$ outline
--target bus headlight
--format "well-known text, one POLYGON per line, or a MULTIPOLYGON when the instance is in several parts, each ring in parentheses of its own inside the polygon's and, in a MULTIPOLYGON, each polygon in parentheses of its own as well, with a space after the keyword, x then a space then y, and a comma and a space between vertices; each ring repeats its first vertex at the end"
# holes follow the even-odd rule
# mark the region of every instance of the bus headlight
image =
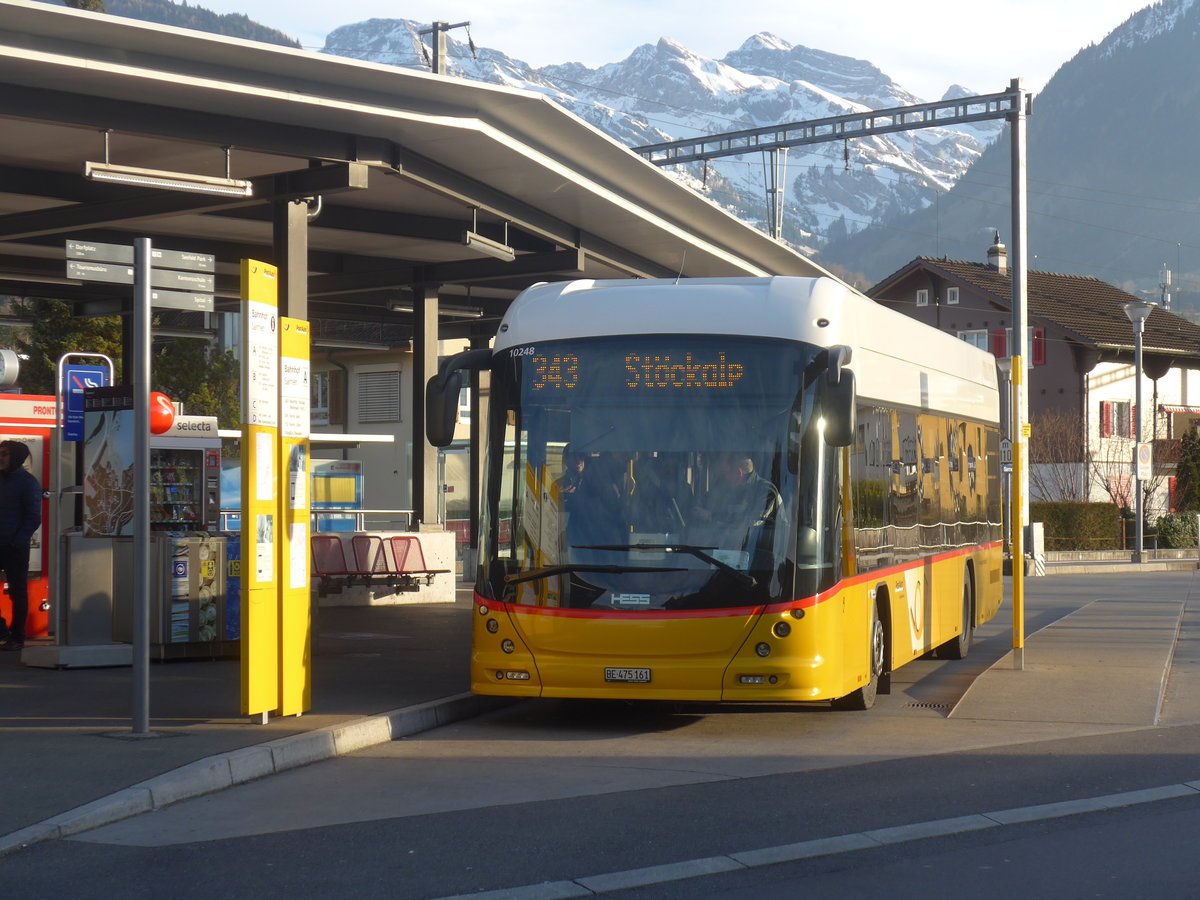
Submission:
POLYGON ((756 654, 760 657, 766 657, 770 655, 771 651, 770 645, 765 642, 761 642, 756 645, 755 650, 756 654))
POLYGON ((493 634, 499 631, 499 624, 497 620, 493 618, 489 618, 485 623, 486 631, 493 634))
POLYGON ((501 644, 501 648, 504 653, 509 654, 514 653, 514 642, 510 639, 505 639, 501 644))
POLYGON ((791 630, 790 624, 782 620, 777 622, 776 622, 772 628, 772 633, 779 638, 785 638, 790 634, 791 630))

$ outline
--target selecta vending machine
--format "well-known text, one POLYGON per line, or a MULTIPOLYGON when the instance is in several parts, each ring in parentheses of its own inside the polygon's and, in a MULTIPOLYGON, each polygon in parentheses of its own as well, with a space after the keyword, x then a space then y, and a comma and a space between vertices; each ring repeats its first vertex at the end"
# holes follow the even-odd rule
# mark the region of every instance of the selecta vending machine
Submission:
MULTIPOLYGON (((220 525, 220 439, 216 417, 176 416, 169 430, 149 437, 151 557, 152 566, 150 623, 152 652, 161 658, 234 653, 226 591, 226 537, 217 533, 220 525)), ((89 389, 85 400, 86 422, 83 455, 83 542, 110 542, 112 558, 113 639, 119 642, 132 641, 133 468, 135 451, 132 398, 124 388, 89 389)))
MULTIPOLYGON (((10 394, 0 394, 0 440, 16 440, 25 443, 31 450, 26 466, 42 485, 44 494, 47 489, 47 475, 50 470, 51 437, 56 426, 56 402, 53 396, 10 394)), ((31 543, 28 585, 29 603, 25 634, 27 638, 45 637, 48 633, 49 617, 47 544, 45 537, 48 530, 49 500, 43 500, 42 525, 34 535, 31 543)), ((0 598, 0 611, 6 622, 11 621, 11 603, 5 582, 0 598)))

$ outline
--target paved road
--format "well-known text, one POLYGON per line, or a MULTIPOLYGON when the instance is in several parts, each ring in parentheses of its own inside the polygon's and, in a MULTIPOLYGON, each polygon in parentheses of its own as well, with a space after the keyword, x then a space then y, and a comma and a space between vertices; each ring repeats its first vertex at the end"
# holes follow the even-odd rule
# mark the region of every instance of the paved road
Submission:
MULTIPOLYGON (((614 897, 851 895, 898 894, 988 883, 987 864, 1005 869, 1009 890, 1021 883, 1003 860, 1014 859, 1044 880, 1055 874, 1037 839, 1060 840, 1065 853, 1083 828, 1105 840, 1124 833, 1124 843, 1102 855, 1128 880, 1144 857, 1171 863, 1160 837, 1195 811, 1200 767, 1195 751, 1200 735, 1187 641, 1167 692, 1166 727, 1097 722, 975 719, 947 715, 983 668, 1003 655, 1011 642, 1006 621, 984 627, 970 659, 952 663, 921 661, 906 668, 892 695, 867 714, 835 713, 824 707, 778 709, 550 702, 519 704, 481 717, 186 802, 65 840, 42 844, 0 861, 3 873, 38 896, 107 897, 134 872, 140 880, 124 896, 257 896, 266 893, 432 898, 512 886, 515 897, 584 896, 638 882, 628 874, 663 865, 680 867, 652 884, 614 897), (737 859, 776 860, 784 848, 948 821, 961 824, 949 836, 743 869, 737 859), (1145 795, 1119 810, 1097 813, 1056 806, 1032 824, 1011 824, 1003 812, 1086 801, 1173 786, 1182 799, 1145 795), (699 877, 710 860, 733 860, 737 872, 699 877), (947 853, 959 866, 942 876, 947 853)), ((1031 631, 1102 597, 1132 596, 1145 580, 1055 578, 1055 589, 1030 602, 1031 631)), ((1189 594, 1194 577, 1162 575, 1159 592, 1189 594)), ((1099 870, 1089 866, 1084 893, 1032 891, 1039 895, 1092 896, 1099 870)), ((1109 885, 1143 884, 1156 896, 1172 896, 1167 881, 1117 881, 1109 885)))

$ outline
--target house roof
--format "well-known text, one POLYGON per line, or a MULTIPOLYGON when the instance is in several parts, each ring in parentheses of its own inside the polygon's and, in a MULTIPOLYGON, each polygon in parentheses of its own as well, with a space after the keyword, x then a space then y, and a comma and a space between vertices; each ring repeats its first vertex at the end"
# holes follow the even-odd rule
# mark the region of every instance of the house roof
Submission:
MULTIPOLYGON (((1032 271, 1027 272, 1028 317, 1059 327, 1081 343, 1103 349, 1130 349, 1134 344, 1132 327, 1123 305, 1141 299, 1094 277, 1032 271)), ((898 282, 918 269, 933 270, 950 281, 984 294, 1001 309, 1011 309, 1012 278, 1011 269, 1003 272, 983 263, 918 257, 906 266, 884 279, 866 293, 877 299, 898 282)), ((1146 321, 1143 336, 1144 350, 1200 359, 1200 327, 1165 310, 1155 307, 1146 321)))

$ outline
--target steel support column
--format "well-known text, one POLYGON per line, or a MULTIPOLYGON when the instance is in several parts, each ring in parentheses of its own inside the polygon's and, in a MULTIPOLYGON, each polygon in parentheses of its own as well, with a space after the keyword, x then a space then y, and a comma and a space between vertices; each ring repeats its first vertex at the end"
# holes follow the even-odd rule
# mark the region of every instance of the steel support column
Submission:
POLYGON ((278 298, 280 315, 308 321, 308 203, 304 200, 280 200, 273 204, 273 230, 274 264, 278 267, 279 287, 278 298))
POLYGON ((438 285, 416 284, 412 287, 413 301, 413 336, 412 409, 412 507, 418 528, 435 527, 439 525, 438 468, 437 450, 428 441, 426 434, 426 415, 425 392, 428 381, 438 372, 438 285))
MULTIPOLYGON (((469 534, 470 560, 477 561, 480 542, 480 522, 479 513, 484 471, 484 458, 483 449, 487 432, 490 403, 490 370, 472 370, 471 377, 470 468, 469 473, 469 534)), ((470 349, 487 349, 491 343, 491 337, 485 333, 471 336, 470 349)), ((474 572, 464 567, 463 575, 468 582, 473 580, 474 572)))

